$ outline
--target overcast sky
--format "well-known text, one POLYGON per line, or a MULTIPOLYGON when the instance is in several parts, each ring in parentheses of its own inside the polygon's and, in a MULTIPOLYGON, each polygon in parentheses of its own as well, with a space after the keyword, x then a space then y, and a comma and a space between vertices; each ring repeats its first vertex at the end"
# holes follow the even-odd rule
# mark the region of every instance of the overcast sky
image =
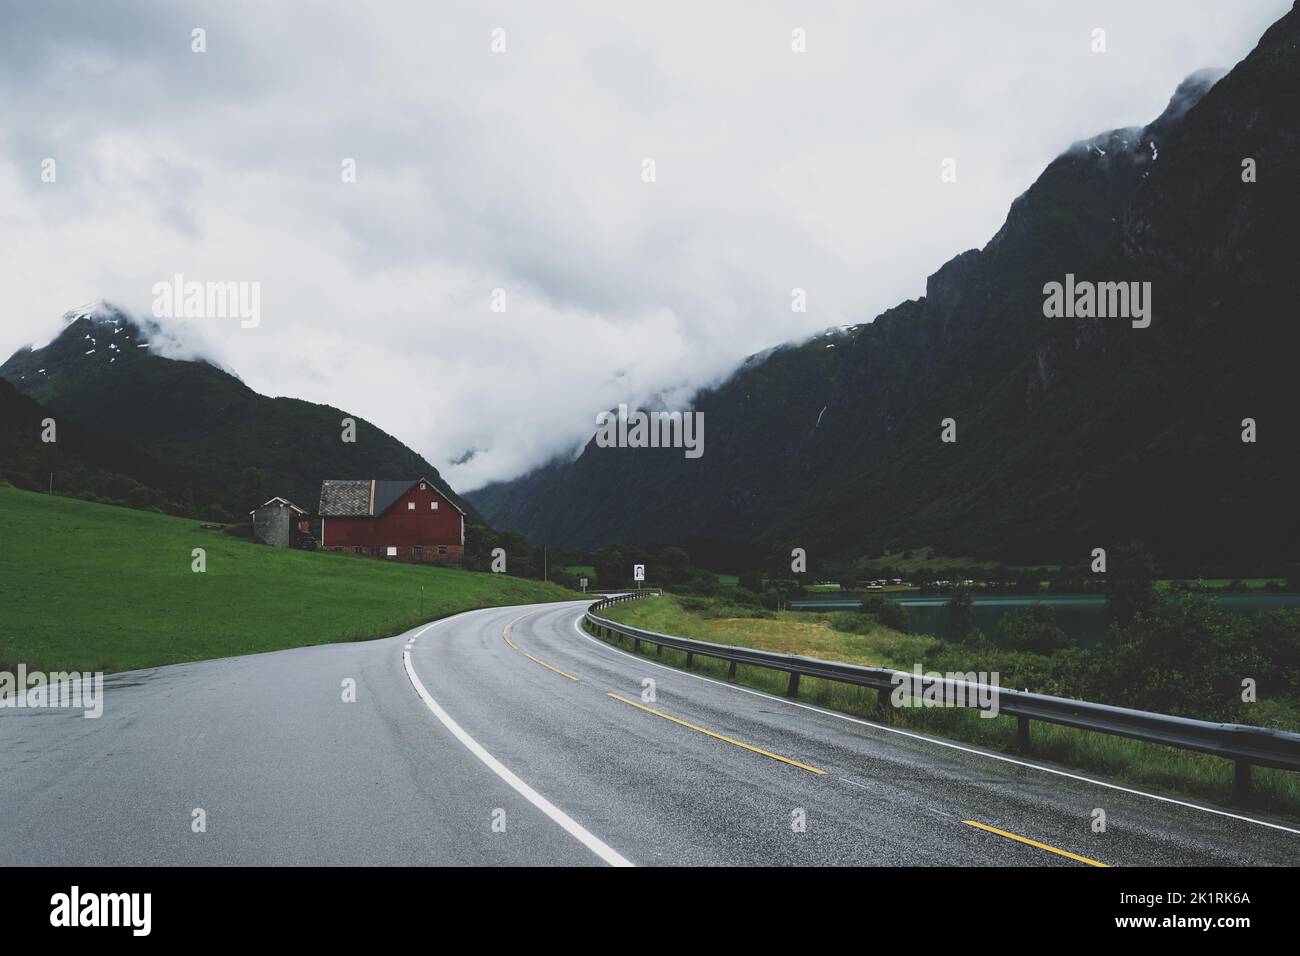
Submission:
POLYGON ((591 436, 597 411, 658 392, 677 405, 753 352, 833 326, 867 321, 899 300, 923 294, 925 277, 957 252, 984 244, 1043 166, 1078 138, 1154 119, 1184 75, 1204 66, 1233 66, 1290 5, 1286 0, 1151 0, 1114 2, 669 2, 151 3, 96 0, 80 3, 0 1, 0 355, 58 334, 64 312, 101 297, 146 317, 161 279, 260 282, 261 325, 242 329, 237 319, 180 320, 177 331, 261 392, 330 403, 370 419, 428 457, 460 491, 516 475, 591 436), (792 288, 807 289, 807 312, 791 311, 792 288), (956 159, 957 183, 940 182, 941 162, 956 159), (206 53, 191 52, 193 28, 206 30, 206 53), (1106 53, 1091 52, 1096 27, 1106 30, 1106 53), (56 160, 56 182, 41 182, 44 159, 56 160), (793 30, 806 30, 806 53, 792 51, 793 30), (356 183, 343 182, 342 163, 356 160, 356 183), (643 183, 644 159, 654 159, 657 182, 643 183), (495 288, 505 289, 505 313, 491 310, 495 288), (505 53, 491 50, 496 29, 504 30, 505 53), (479 452, 463 466, 450 463, 469 448, 479 452))

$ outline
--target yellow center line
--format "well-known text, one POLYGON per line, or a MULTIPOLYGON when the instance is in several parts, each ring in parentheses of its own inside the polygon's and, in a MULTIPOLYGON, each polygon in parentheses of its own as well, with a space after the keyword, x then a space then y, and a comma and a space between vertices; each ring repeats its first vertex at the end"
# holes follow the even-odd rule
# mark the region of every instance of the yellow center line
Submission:
POLYGON ((963 823, 1008 839, 1016 841, 1096 867, 1110 867, 1107 864, 1082 856, 1003 830, 973 820, 962 820, 963 823))
POLYGON ((523 651, 509 638, 510 628, 524 618, 539 612, 533 611, 520 616, 507 624, 503 631, 503 637, 506 643, 514 650, 518 650, 530 660, 556 673, 578 683, 579 678, 555 667, 536 657, 523 651))
POLYGON ((550 670, 575 682, 579 680, 577 677, 559 669, 541 660, 526 652, 521 652, 524 656, 538 664, 550 670))
POLYGON ((609 691, 607 696, 646 712, 714 738, 766 757, 801 769, 816 775, 824 775, 828 772, 791 759, 733 739, 648 707, 609 691))

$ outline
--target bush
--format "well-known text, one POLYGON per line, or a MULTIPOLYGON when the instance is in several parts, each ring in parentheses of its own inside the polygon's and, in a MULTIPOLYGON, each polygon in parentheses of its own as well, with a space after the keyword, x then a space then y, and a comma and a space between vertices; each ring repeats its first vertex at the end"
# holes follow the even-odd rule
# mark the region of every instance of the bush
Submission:
POLYGON ((1004 638, 1003 646, 1009 649, 1027 651, 1039 654, 1049 654, 1072 645, 1070 638, 1057 624, 1054 608, 1044 603, 1037 602, 1025 608, 1010 611, 1001 618, 1000 626, 1004 638))
POLYGON ((675 592, 705 596, 711 596, 719 593, 719 584, 717 575, 703 569, 693 569, 685 583, 674 588, 675 592))
POLYGON ((576 575, 562 568, 553 568, 549 570, 549 578, 550 582, 573 591, 580 591, 580 586, 579 577, 576 575))
POLYGON ((678 596, 678 601, 683 610, 711 620, 737 618, 772 618, 772 613, 760 606, 756 596, 750 595, 743 596, 745 592, 730 588, 727 597, 722 599, 694 596, 678 596), (732 597, 751 603, 734 603, 732 597))
POLYGON ((760 595, 747 588, 739 586, 721 589, 721 596, 723 600, 738 605, 750 607, 761 607, 762 603, 760 595))
POLYGON ((863 599, 859 608, 863 613, 873 616, 881 625, 908 634, 908 628, 905 608, 899 602, 885 599, 877 596, 870 596, 863 599))
POLYGON ((1110 702, 1146 710, 1224 720, 1237 720, 1242 716, 1240 694, 1243 658, 1251 655, 1239 632, 1234 640, 1234 630, 1240 627, 1203 595, 1191 594, 1162 599, 1127 623, 1114 623, 1101 651, 1103 684, 1096 689, 1110 702))

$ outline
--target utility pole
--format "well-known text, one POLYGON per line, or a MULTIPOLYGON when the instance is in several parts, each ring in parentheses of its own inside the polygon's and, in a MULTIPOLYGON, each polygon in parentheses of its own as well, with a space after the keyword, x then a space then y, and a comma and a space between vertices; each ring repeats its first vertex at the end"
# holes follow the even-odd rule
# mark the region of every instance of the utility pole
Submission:
POLYGON ((49 476, 49 494, 52 495, 53 477, 52 471, 49 476))
POLYGON ((547 556, 547 548, 545 543, 543 547, 544 557, 544 583, 549 581, 548 571, 547 556))

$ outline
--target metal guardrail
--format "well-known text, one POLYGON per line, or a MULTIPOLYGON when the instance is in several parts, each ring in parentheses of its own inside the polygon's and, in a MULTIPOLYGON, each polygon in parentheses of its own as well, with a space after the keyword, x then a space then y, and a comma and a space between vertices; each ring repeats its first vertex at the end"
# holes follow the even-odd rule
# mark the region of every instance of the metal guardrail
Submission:
POLYGON ((788 673, 787 697, 795 697, 803 675, 877 690, 880 709, 888 705, 891 694, 904 679, 916 698, 927 688, 939 684, 964 695, 956 699, 980 700, 979 692, 996 693, 999 713, 1017 717, 1019 750, 1029 752, 1029 723, 1034 720, 1210 754, 1235 761, 1233 800, 1245 803, 1251 791, 1251 769, 1254 765, 1300 772, 1300 734, 1246 725, 1212 722, 942 678, 926 678, 904 672, 688 639, 644 630, 598 616, 595 611, 656 592, 624 594, 594 602, 585 613, 584 622, 601 637, 619 635, 632 639, 638 652, 642 642, 686 652, 686 667, 698 656, 730 662, 729 677, 734 677, 738 663, 788 673))

